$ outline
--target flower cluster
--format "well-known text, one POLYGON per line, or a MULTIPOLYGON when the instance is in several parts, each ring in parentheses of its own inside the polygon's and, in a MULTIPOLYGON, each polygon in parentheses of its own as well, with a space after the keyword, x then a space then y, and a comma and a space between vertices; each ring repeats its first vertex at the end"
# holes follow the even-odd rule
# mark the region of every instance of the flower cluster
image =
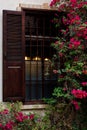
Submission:
POLYGON ((80 47, 81 42, 80 41, 73 38, 71 38, 70 41, 69 47, 70 49, 74 48, 77 49, 78 47, 79 45, 80 47))
POLYGON ((19 112, 15 114, 15 117, 17 122, 22 122, 30 117, 28 117, 28 116, 23 114, 22 112, 19 112))
POLYGON ((87 74, 87 70, 83 70, 82 72, 83 74, 87 74))
POLYGON ((16 110, 16 112, 8 110, 9 109, 5 109, 1 111, 0 114, 0 130, 9 130, 18 129, 18 128, 22 130, 23 129, 32 130, 32 128, 35 124, 35 121, 33 120, 36 120, 35 114, 31 114, 27 115, 20 111, 17 112, 16 110))
POLYGON ((71 102, 75 107, 76 110, 79 110, 80 108, 78 102, 74 100, 71 101, 71 102))
POLYGON ((14 126, 14 122, 12 118, 12 116, 8 109, 4 109, 4 110, 0 112, 0 129, 3 130, 12 130, 13 126, 14 126))
POLYGON ((52 127, 50 120, 48 116, 49 115, 46 115, 42 116, 42 115, 35 113, 37 112, 32 113, 28 112, 30 113, 27 112, 27 113, 21 110, 21 107, 22 103, 20 102, 11 103, 7 102, 9 103, 0 103, 0 130, 50 130, 52 127))
POLYGON ((71 94, 73 94, 75 98, 82 99, 87 97, 87 92, 79 89, 75 90, 77 89, 73 89, 71 92, 71 94))
POLYGON ((58 2, 60 2, 60 0, 52 0, 50 4, 50 6, 52 6, 56 4, 58 2))
POLYGON ((82 84, 81 82, 82 86, 87 86, 87 82, 82 82, 82 84))
MULTIPOLYGON (((58 27, 60 35, 59 33, 57 39, 52 45, 56 51, 56 60, 54 57, 54 65, 55 69, 53 72, 58 75, 58 84, 62 87, 64 91, 63 96, 65 99, 66 97, 70 100, 77 110, 79 109, 78 100, 79 98, 79 101, 84 100, 84 98, 87 98, 87 88, 82 86, 87 86, 86 78, 87 72, 87 16, 86 18, 87 1, 83 0, 66 0, 62 1, 58 0, 52 0, 50 4, 51 7, 55 7, 54 6, 58 8, 58 13, 54 19, 54 25, 55 23, 57 28, 58 27), (56 67, 56 61, 58 61, 59 62, 57 68, 56 67), (61 15, 58 14, 60 14, 61 12, 61 15), (65 97, 64 96, 65 93, 65 97), (72 98, 73 96, 73 100, 72 98), (58 18, 57 16, 58 15, 58 18)), ((59 95, 59 91, 56 92, 57 98, 61 93, 61 97, 62 96, 61 92, 59 95)))

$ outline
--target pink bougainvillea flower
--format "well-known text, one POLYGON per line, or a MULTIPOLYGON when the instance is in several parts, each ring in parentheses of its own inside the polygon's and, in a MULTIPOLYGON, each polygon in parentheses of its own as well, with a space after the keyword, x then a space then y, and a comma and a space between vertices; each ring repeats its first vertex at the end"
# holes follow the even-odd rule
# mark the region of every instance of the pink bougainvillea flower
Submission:
POLYGON ((87 24, 87 22, 83 23, 86 24, 87 24))
POLYGON ((62 5, 61 3, 58 9, 59 12, 63 11, 64 8, 66 8, 66 3, 63 2, 62 5))
POLYGON ((85 49, 84 45, 81 46, 83 50, 85 49))
POLYGON ((82 2, 77 5, 77 6, 79 9, 83 6, 83 2, 82 2))
POLYGON ((64 75, 59 75, 59 78, 64 78, 64 75))
POLYGON ((76 40, 73 38, 71 38, 70 41, 72 43, 76 40))
POLYGON ((55 40, 55 44, 58 44, 60 42, 56 41, 55 40))
POLYGON ((67 88, 65 87, 64 86, 63 91, 67 91, 67 88))
POLYGON ((74 46, 78 47, 80 45, 80 41, 75 41, 73 42, 74 46))
POLYGON ((81 42, 80 41, 73 38, 71 38, 70 41, 69 47, 70 49, 75 48, 76 49, 79 45, 80 47, 81 42))
POLYGON ((87 36, 85 38, 87 41, 87 36))
POLYGON ((71 4, 70 6, 72 6, 70 7, 75 9, 76 6, 77 8, 77 4, 78 5, 76 0, 70 0, 71 4))
POLYGON ((68 29, 65 30, 61 29, 60 32, 61 30, 62 34, 66 35, 69 31, 68 29))
POLYGON ((56 74, 58 73, 58 70, 53 70, 53 73, 56 74))
POLYGON ((67 18, 63 17, 62 20, 63 24, 68 25, 70 22, 67 18))
POLYGON ((22 122, 24 120, 28 119, 28 116, 23 114, 22 112, 18 112, 15 116, 15 117, 18 122, 22 122))
POLYGON ((60 43, 59 47, 62 48, 63 48, 64 44, 64 42, 63 42, 61 43, 60 43))
POLYGON ((78 109, 79 111, 80 107, 77 101, 73 100, 71 102, 74 106, 77 111, 78 109))
POLYGON ((70 24, 75 24, 73 23, 79 24, 80 23, 80 19, 79 15, 77 15, 70 20, 70 24))
POLYGON ((73 47, 73 45, 71 44, 69 44, 69 49, 72 49, 73 47))
POLYGON ((4 127, 3 126, 0 122, 0 128, 4 127))
POLYGON ((2 113, 4 114, 8 114, 9 113, 8 109, 4 109, 2 113))
POLYGON ((87 70, 83 70, 82 72, 83 74, 87 74, 87 70))
POLYGON ((34 118, 34 114, 30 114, 29 117, 32 121, 34 118))
POLYGON ((76 3, 78 1, 76 0, 70 0, 71 3, 76 3))
POLYGON ((52 0, 50 4, 51 7, 57 3, 58 2, 60 2, 60 0, 52 0))
POLYGON ((12 130, 13 126, 14 123, 12 121, 8 122, 5 126, 5 130, 12 130))
POLYGON ((87 82, 83 82, 81 83, 83 86, 87 86, 87 82))
POLYGON ((61 51, 59 54, 60 57, 63 57, 63 53, 61 51))
POLYGON ((77 43, 77 41, 75 38, 71 38, 70 41, 73 45, 76 41, 77 43))
POLYGON ((79 8, 77 9, 84 7, 82 6, 87 5, 87 1, 83 1, 85 2, 81 1, 83 2, 78 3, 77 7, 79 8))
POLYGON ((74 97, 79 99, 86 98, 87 96, 87 92, 79 89, 73 89, 71 92, 72 95, 74 95, 74 97))
POLYGON ((74 61, 78 61, 79 58, 76 56, 74 57, 74 61))

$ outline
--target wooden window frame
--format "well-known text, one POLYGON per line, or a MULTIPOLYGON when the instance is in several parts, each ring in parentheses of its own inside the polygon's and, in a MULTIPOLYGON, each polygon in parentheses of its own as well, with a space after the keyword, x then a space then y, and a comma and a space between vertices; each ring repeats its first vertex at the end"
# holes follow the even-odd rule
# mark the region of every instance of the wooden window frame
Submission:
MULTIPOLYGON (((9 78, 6 78, 10 75, 10 71, 8 74, 8 70, 9 66, 12 66, 11 69, 13 66, 17 66, 16 67, 14 72, 15 72, 15 75, 17 70, 18 74, 17 72, 18 76, 21 71, 18 72, 18 67, 16 63, 14 62, 13 64, 10 60, 9 63, 7 60, 6 62, 7 52, 7 38, 8 40, 7 33, 8 33, 7 30, 4 30, 7 28, 6 21, 4 20, 2 21, 4 21, 3 26, 3 49, 4 47, 3 54, 3 65, 4 63, 3 70, 3 92, 4 98, 3 96, 3 101, 18 101, 16 100, 22 101, 27 104, 28 102, 28 104, 31 103, 29 104, 34 103, 42 103, 42 101, 41 100, 27 101, 25 99, 26 95, 25 97, 25 59, 24 61, 25 53, 25 43, 26 39, 25 32, 25 16, 26 12, 29 12, 29 10, 32 14, 32 11, 36 11, 38 13, 42 12, 47 13, 48 13, 49 16, 49 13, 53 13, 52 14, 57 11, 52 10, 38 9, 28 9, 22 8, 22 11, 20 12, 18 11, 9 11, 6 13, 8 14, 11 14, 11 12, 14 14, 16 14, 16 12, 18 12, 17 13, 22 15, 21 19, 22 23, 22 28, 21 26, 22 32, 21 36, 22 44, 22 52, 23 60, 22 58, 21 63, 19 60, 18 64, 19 65, 19 62, 21 67, 23 67, 23 70, 21 74, 24 77, 22 77, 17 80, 21 80, 20 83, 22 80, 22 87, 20 93, 21 91, 22 95, 19 93, 19 89, 21 88, 17 88, 19 95, 17 97, 16 93, 13 92, 14 93, 15 96, 12 96, 12 97, 7 94, 8 93, 9 93, 8 88, 9 90, 9 86, 7 86, 7 79, 9 78), (6 95, 5 97, 6 93, 7 95, 7 97, 6 95)), ((53 37, 48 37, 48 39, 50 38, 51 42, 54 38, 53 37)), ((3 20, 6 17, 8 16, 5 16, 6 14, 4 15, 3 20)), ((16 88, 13 88, 13 91, 16 89, 16 88)), ((45 39, 45 36, 42 38, 45 39)), ((10 79, 8 80, 10 81, 10 79)), ((10 84, 10 82, 8 83, 10 84)), ((12 88, 11 91, 12 92, 12 88)), ((8 24, 9 26, 9 23, 8 24)), ((22 71, 22 68, 21 69, 22 71)), ((15 80, 15 77, 14 78, 15 80)))

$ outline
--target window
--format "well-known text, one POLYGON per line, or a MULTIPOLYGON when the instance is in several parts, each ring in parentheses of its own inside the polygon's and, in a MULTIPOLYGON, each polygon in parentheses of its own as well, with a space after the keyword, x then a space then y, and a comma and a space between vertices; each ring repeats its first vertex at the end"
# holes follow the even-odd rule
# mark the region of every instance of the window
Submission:
POLYGON ((51 21, 52 21, 53 17, 54 17, 55 11, 41 10, 36 10, 30 9, 32 10, 24 10, 20 12, 16 11, 3 11, 3 61, 4 65, 3 70, 3 92, 4 98, 3 96, 4 101, 13 101, 20 100, 26 102, 39 102, 44 97, 50 97, 54 88, 56 85, 56 78, 54 74, 53 73, 53 69, 51 65, 51 59, 54 53, 54 52, 53 48, 49 45, 55 40, 55 36, 56 36, 58 32, 54 27, 54 26, 51 21))

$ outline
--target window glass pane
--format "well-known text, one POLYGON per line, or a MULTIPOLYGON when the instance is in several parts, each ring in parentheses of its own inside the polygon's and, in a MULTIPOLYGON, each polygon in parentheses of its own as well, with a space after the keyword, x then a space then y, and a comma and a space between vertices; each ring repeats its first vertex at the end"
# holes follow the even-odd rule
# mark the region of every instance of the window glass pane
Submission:
POLYGON ((52 95, 53 89, 55 88, 56 84, 55 83, 57 82, 51 82, 51 80, 45 80, 44 85, 44 97, 47 98, 51 97, 52 95))
POLYGON ((36 81, 32 80, 34 81, 31 81, 32 86, 31 87, 31 100, 35 100, 36 98, 36 81))
POLYGON ((37 78, 37 61, 32 61, 31 64, 31 80, 36 80, 37 78))
POLYGON ((26 35, 36 35, 37 33, 37 18, 36 17, 32 15, 33 16, 26 16, 26 21, 25 19, 26 27, 26 33, 25 31, 26 35))
POLYGON ((30 100, 31 98, 31 94, 29 93, 31 93, 30 89, 31 91, 30 83, 29 85, 30 81, 28 80, 26 80, 26 101, 30 100))
MULTIPOLYGON (((40 60, 38 63, 37 73, 38 77, 37 75, 38 80, 43 80, 42 79, 42 62, 40 60)), ((39 81, 39 82, 40 82, 41 81, 39 81)))
POLYGON ((50 62, 47 58, 48 61, 45 61, 44 64, 44 79, 46 80, 50 80, 51 73, 50 62))
POLYGON ((52 47, 50 46, 51 44, 51 40, 53 43, 53 39, 55 42, 55 36, 56 30, 52 22, 53 18, 53 13, 50 13, 50 16, 49 13, 44 14, 44 12, 43 11, 37 12, 39 11, 31 11, 31 13, 27 13, 26 16, 26 31, 28 35, 27 37, 26 35, 26 53, 27 61, 25 61, 25 65, 26 81, 26 99, 27 101, 32 100, 38 100, 43 98, 41 97, 50 97, 52 93, 54 87, 55 87, 56 82, 56 77, 53 73, 53 69, 51 65, 51 59, 53 55, 54 51, 52 47))
POLYGON ((30 72, 31 74, 30 65, 30 61, 25 61, 25 74, 26 80, 29 80, 30 78, 30 72))
POLYGON ((38 18, 38 27, 37 31, 38 29, 38 34, 39 36, 43 36, 43 18, 39 17, 38 18))
POLYGON ((38 82, 37 91, 38 89, 37 95, 37 99, 42 99, 42 81, 40 79, 38 82))
POLYGON ((50 36, 50 26, 51 28, 50 23, 50 18, 48 16, 46 19, 45 17, 44 26, 45 24, 44 31, 45 31, 44 34, 46 36, 50 36))

